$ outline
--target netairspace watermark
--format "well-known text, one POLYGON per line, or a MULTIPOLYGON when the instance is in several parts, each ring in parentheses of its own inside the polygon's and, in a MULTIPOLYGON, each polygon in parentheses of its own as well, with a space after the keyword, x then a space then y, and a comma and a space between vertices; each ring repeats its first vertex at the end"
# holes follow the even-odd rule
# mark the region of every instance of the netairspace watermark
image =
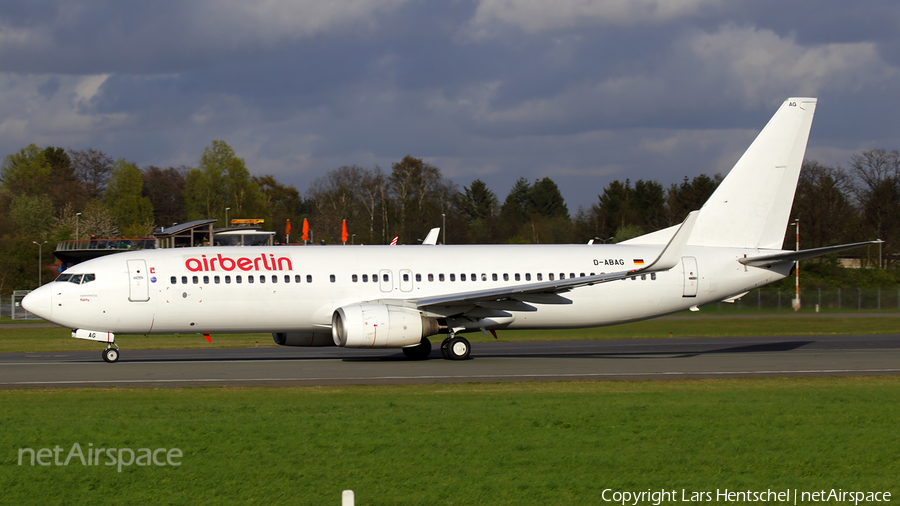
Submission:
POLYGON ((891 492, 879 491, 857 491, 832 488, 828 489, 805 491, 797 489, 767 490, 763 491, 720 489, 713 491, 692 491, 685 489, 666 489, 639 491, 624 491, 609 489, 604 489, 602 493, 602 501, 617 504, 635 506, 646 504, 657 506, 664 503, 736 503, 749 503, 758 502, 762 503, 805 504, 824 502, 857 504, 887 503, 891 502, 891 492))
POLYGON ((177 448, 168 449, 164 448, 151 449, 147 448, 140 448, 136 450, 129 448, 94 448, 92 443, 85 449, 78 443, 74 443, 62 461, 61 459, 64 449, 57 445, 53 448, 40 448, 36 450, 32 448, 18 448, 18 465, 61 466, 66 466, 79 463, 83 466, 117 466, 118 472, 122 472, 123 467, 128 467, 132 465, 143 466, 169 466, 176 467, 181 465, 182 451, 177 448))

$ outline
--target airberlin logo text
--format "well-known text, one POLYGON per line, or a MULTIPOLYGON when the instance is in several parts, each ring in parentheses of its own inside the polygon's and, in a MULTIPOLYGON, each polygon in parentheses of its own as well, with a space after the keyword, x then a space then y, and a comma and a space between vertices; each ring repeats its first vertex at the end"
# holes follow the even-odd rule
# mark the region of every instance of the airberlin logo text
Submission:
POLYGON ((292 264, 290 258, 286 257, 281 257, 277 258, 272 254, 268 254, 263 253, 256 257, 251 258, 243 257, 235 259, 228 257, 224 257, 220 254, 209 258, 202 254, 200 258, 190 257, 185 260, 185 265, 186 269, 193 272, 208 271, 232 271, 236 269, 243 271, 275 271, 292 270, 292 264))

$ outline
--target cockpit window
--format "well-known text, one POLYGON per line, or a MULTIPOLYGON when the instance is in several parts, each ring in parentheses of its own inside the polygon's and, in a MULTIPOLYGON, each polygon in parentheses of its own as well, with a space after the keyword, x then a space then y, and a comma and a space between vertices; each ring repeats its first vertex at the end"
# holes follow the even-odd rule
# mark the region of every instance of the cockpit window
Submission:
POLYGON ((84 274, 79 274, 63 273, 58 276, 55 280, 55 282, 68 282, 76 284, 82 284, 90 282, 96 279, 94 273, 84 274))

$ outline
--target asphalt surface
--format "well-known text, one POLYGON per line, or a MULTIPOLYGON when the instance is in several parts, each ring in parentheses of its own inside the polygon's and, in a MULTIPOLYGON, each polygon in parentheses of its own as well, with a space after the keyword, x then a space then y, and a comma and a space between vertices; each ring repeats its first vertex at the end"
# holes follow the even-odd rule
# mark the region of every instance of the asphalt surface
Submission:
POLYGON ((511 381, 608 380, 659 380, 693 378, 737 378, 754 377, 900 375, 900 335, 849 335, 835 336, 647 339, 510 343, 475 343, 470 360, 452 361, 441 359, 437 341, 428 361, 407 361, 399 350, 367 350, 334 348, 299 348, 279 347, 189 350, 121 350, 120 361, 112 365, 101 361, 101 345, 93 352, 0 353, 0 388, 93 387, 174 387, 208 385, 246 385, 263 386, 488 382, 511 381))

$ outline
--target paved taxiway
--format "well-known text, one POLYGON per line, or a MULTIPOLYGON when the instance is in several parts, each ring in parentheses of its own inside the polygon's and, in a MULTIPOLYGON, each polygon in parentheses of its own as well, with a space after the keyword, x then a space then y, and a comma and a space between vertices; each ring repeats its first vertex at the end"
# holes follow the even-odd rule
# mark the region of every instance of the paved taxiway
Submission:
POLYGON ((855 336, 828 336, 725 338, 693 338, 507 343, 474 343, 471 359, 460 362, 443 360, 436 348, 428 361, 409 361, 397 350, 358 350, 335 348, 286 348, 280 347, 180 350, 122 350, 119 363, 103 363, 99 351, 0 354, 0 388, 81 387, 91 386, 150 387, 212 385, 319 385, 581 380, 615 379, 648 380, 725 377, 900 375, 900 335, 859 335, 855 336))

